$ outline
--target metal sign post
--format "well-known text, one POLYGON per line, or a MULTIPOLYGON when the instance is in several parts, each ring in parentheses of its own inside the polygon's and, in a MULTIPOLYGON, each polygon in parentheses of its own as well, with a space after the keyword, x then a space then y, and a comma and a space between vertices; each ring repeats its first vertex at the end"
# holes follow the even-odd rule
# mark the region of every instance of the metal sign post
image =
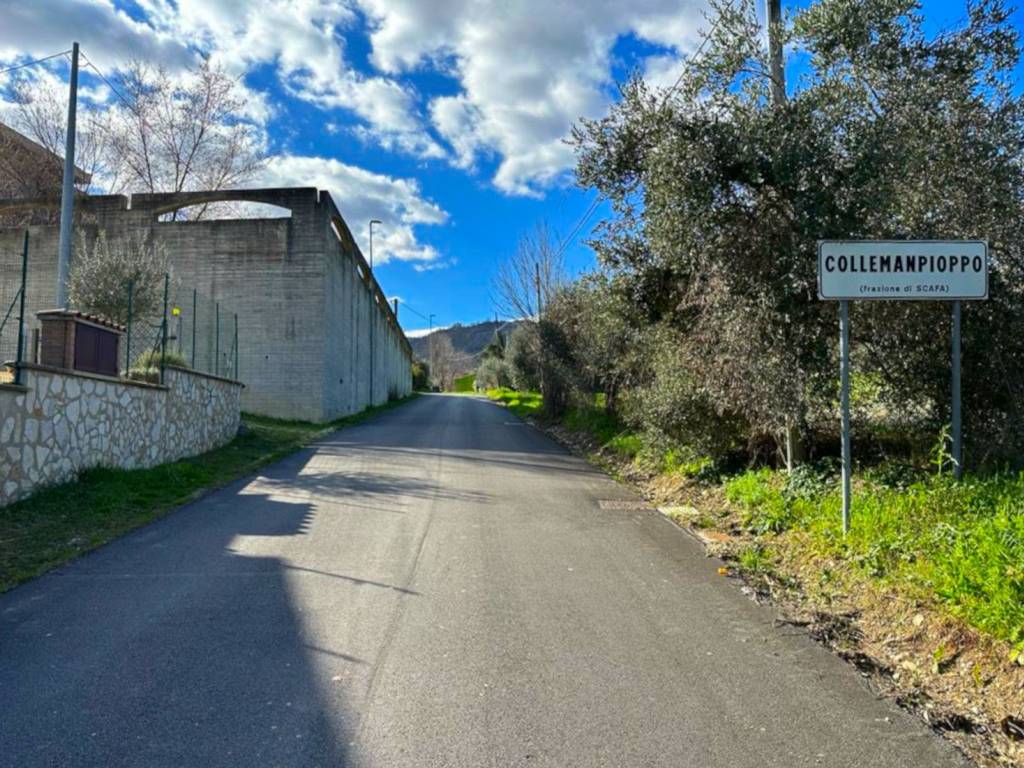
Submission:
POLYGON ((844 534, 848 533, 850 528, 852 463, 850 429, 850 370, 849 347, 849 302, 842 299, 839 303, 840 344, 840 389, 841 413, 842 500, 842 528, 844 534))
POLYGON ((820 300, 839 300, 840 346, 840 387, 842 462, 842 523, 844 535, 850 531, 852 460, 850 434, 850 389, 849 300, 952 300, 951 379, 951 428, 953 472, 958 479, 961 475, 963 459, 961 393, 961 299, 988 299, 988 247, 985 241, 821 241, 819 245, 818 283, 820 300))
POLYGON ((952 369, 951 380, 952 399, 951 406, 951 419, 953 475, 958 480, 962 474, 962 427, 961 404, 961 304, 960 300, 954 300, 952 310, 952 322, 951 343, 952 347, 951 360, 952 369))

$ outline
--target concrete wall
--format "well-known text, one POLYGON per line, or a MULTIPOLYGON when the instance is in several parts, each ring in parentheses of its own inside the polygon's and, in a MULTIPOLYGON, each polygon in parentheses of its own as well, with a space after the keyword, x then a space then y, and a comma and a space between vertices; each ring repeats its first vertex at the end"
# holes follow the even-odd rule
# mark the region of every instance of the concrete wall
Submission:
MULTIPOLYGON (((168 248, 175 279, 187 292, 194 288, 239 316, 239 378, 247 384, 242 398, 242 410, 283 418, 328 421, 411 392, 411 348, 330 195, 310 188, 134 195, 130 202, 121 196, 96 196, 83 201, 79 207, 88 221, 77 228, 91 238, 102 228, 110 238, 132 235, 136 238, 151 237, 168 248), (228 200, 268 203, 290 210, 291 218, 158 221, 159 216, 184 206, 228 200)), ((54 307, 58 228, 51 226, 32 226, 26 311, 35 325, 34 312, 54 307)), ((0 229, 0 276, 13 275, 20 267, 22 230, 0 229)))
POLYGON ((0 385, 0 507, 24 497, 39 487, 71 480, 83 469, 100 466, 130 469, 148 467, 209 451, 232 440, 239 427, 241 384, 171 367, 166 369, 166 383, 162 386, 28 365, 23 369, 24 386, 0 385))

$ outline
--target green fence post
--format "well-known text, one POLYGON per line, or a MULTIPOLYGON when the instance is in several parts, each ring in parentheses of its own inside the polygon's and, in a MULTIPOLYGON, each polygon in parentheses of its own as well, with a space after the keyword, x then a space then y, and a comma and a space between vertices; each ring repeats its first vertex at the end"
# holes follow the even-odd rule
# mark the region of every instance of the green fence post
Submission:
POLYGON ((169 275, 165 273, 164 297, 163 302, 163 320, 162 325, 161 348, 160 371, 160 383, 164 385, 165 375, 165 362, 168 325, 167 314, 169 286, 169 275))
POLYGON ((238 379, 239 359, 238 361, 239 354, 238 341, 238 317, 236 312, 234 315, 234 340, 233 344, 234 374, 233 378, 236 382, 238 379))
POLYGON ((194 288, 193 293, 192 330, 192 339, 191 362, 191 366, 194 370, 196 359, 196 334, 197 312, 197 290, 194 288))
POLYGON ((219 302, 215 302, 215 340, 214 375, 219 375, 219 347, 220 337, 219 339, 220 328, 219 302))
POLYGON ((126 374, 130 370, 131 362, 131 347, 133 320, 133 295, 134 281, 129 278, 127 286, 128 295, 127 308, 126 343, 125 370, 126 374))
POLYGON ((26 293, 28 252, 29 242, 29 232, 26 228, 24 238, 20 298, 19 320, 17 340, 15 376, 15 384, 21 384, 23 379, 22 367, 24 347, 24 324, 26 293))

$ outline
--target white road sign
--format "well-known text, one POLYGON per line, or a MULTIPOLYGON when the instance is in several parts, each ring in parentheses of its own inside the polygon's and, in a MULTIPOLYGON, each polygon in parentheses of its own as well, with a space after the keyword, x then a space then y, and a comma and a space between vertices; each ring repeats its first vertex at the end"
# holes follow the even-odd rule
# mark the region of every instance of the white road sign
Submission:
POLYGON ((819 298, 829 300, 935 300, 988 299, 988 247, 985 241, 821 241, 819 245, 819 261, 818 270, 819 298))

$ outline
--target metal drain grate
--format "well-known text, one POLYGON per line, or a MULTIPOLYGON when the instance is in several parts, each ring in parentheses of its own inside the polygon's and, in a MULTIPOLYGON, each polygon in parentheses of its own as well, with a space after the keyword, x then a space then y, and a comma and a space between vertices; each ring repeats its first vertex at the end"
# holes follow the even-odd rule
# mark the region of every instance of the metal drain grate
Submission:
POLYGON ((644 510, 652 510, 653 508, 649 503, 644 501, 622 500, 599 500, 599 507, 604 510, 619 510, 623 511, 644 510))

